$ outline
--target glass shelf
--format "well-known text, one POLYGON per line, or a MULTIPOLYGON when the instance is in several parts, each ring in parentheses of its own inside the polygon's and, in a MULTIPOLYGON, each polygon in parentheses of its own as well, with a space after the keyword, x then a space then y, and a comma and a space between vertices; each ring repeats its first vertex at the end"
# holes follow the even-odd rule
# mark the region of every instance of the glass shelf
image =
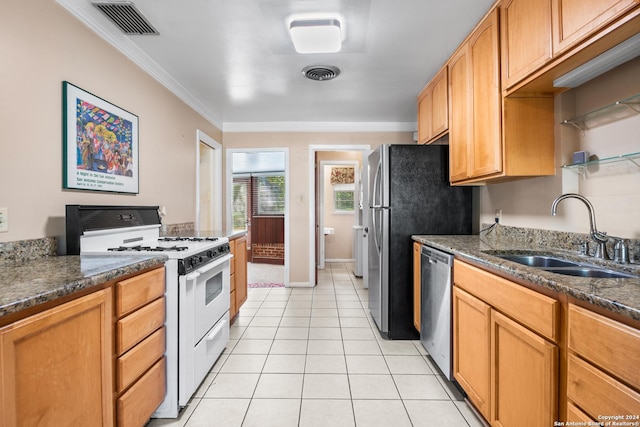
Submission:
POLYGON ((611 157, 601 159, 597 159, 582 163, 572 164, 562 166, 562 168, 572 170, 580 174, 584 175, 585 172, 588 166, 593 165, 599 165, 616 163, 626 161, 628 161, 640 168, 640 152, 633 153, 627 154, 611 157))
POLYGON ((583 131, 587 130, 591 128, 609 123, 629 117, 636 114, 640 114, 640 94, 619 101, 577 117, 565 120, 560 124, 566 124, 571 125, 583 131))

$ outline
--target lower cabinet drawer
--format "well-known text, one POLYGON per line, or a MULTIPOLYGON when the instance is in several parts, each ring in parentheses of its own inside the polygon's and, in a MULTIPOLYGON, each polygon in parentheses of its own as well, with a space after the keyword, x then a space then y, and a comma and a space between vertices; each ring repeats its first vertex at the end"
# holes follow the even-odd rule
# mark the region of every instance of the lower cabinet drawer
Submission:
POLYGON ((125 393, 121 397, 117 399, 116 405, 117 411, 117 427, 142 427, 147 423, 150 417, 164 399, 166 388, 166 364, 164 356, 142 377, 125 393))
POLYGON ((640 411, 640 394, 634 390, 621 383, 575 355, 569 353, 568 358, 567 381, 567 392, 568 398, 584 411, 587 415, 597 420, 599 416, 608 415, 638 415, 640 411))
POLYGON ((121 319, 117 323, 117 335, 116 345, 117 355, 120 356, 144 339, 164 324, 165 316, 165 305, 164 296, 141 308, 121 319))
POLYGON ((126 353, 117 360, 117 371, 116 380, 118 392, 121 392, 127 388, 164 354, 165 350, 165 328, 162 327, 126 353))
POLYGON ((570 304, 568 314, 569 329, 568 336, 568 347, 585 359, 635 388, 640 390, 640 332, 636 329, 583 308, 570 304))
POLYGON ((454 280, 456 285, 500 311, 540 335, 555 343, 558 341, 560 303, 554 299, 481 269, 458 260, 454 260, 454 280))
MULTIPOLYGON (((595 421, 569 401, 567 404, 567 412, 566 421, 570 422, 579 423, 585 423, 581 425, 589 425, 590 421, 592 423, 595 421)), ((594 425, 596 424, 591 424, 594 425)))
POLYGON ((165 268, 161 268, 145 273, 144 273, 123 281, 117 282, 115 286, 116 293, 115 298, 116 316, 121 317, 143 306, 153 300, 161 296, 165 293, 165 268))

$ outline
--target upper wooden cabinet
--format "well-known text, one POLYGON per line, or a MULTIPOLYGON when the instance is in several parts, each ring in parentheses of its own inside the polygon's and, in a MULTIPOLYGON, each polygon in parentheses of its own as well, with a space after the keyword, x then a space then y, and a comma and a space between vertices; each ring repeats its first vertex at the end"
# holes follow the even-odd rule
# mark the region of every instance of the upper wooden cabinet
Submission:
POLYGON ((470 173, 472 177, 502 172, 502 156, 500 132, 501 101, 500 82, 499 49, 499 30, 498 11, 496 7, 480 24, 472 34, 468 41, 469 45, 472 105, 472 140, 470 160, 470 173))
POLYGON ((551 81, 619 43, 638 31, 629 28, 614 36, 611 31, 623 24, 607 27, 633 9, 640 5, 639 0, 504 0, 501 5, 502 83, 505 90, 509 90, 528 77, 549 71, 548 75, 537 84, 524 90, 528 92, 553 91, 551 81), (591 38, 599 39, 602 34, 607 34, 607 40, 601 39, 596 43, 585 42, 591 38))
POLYGON ((552 58, 551 28, 552 23, 551 14, 551 0, 507 0, 502 2, 501 9, 502 83, 505 88, 510 87, 546 63, 552 58))
POLYGON ((452 183, 464 180, 469 177, 469 168, 468 153, 471 142, 471 113, 470 90, 471 86, 469 64, 468 44, 464 43, 450 59, 448 64, 449 76, 449 94, 450 98, 449 107, 450 128, 449 132, 450 172, 450 179, 452 183))
POLYGON ((418 143, 423 144, 427 143, 438 137, 442 136, 449 129, 448 106, 448 77, 447 68, 445 65, 419 95, 418 100, 418 143))
POLYGON ((555 173, 553 126, 553 98, 549 96, 535 96, 507 98, 502 97, 500 81, 499 22, 499 11, 496 6, 476 28, 450 59, 448 63, 449 74, 450 118, 449 140, 450 148, 450 179, 453 184, 464 184, 512 179, 518 177, 551 175, 555 173))
POLYGON ((499 80, 498 23, 498 10, 494 9, 479 25, 452 57, 449 62, 450 126, 450 176, 452 183, 460 183, 472 178, 502 172, 502 151, 500 133, 501 96, 499 80))
POLYGON ((552 0, 553 40, 553 51, 555 56, 603 27, 628 11, 640 5, 639 0, 552 0))

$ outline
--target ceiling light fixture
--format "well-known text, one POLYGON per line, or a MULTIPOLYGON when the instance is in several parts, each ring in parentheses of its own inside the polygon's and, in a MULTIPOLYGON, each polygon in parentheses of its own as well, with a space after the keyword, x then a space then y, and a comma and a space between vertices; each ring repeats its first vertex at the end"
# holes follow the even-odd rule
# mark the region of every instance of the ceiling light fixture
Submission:
POLYGON ((334 53, 340 51, 342 40, 342 33, 341 24, 338 19, 330 18, 332 19, 295 19, 290 22, 289 29, 295 49, 298 53, 334 53))

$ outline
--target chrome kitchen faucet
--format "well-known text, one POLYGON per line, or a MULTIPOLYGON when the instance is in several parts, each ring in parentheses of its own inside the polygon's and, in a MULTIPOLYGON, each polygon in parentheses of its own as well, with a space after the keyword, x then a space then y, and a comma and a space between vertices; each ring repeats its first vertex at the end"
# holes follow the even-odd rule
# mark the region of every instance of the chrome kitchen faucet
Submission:
POLYGON ((581 201, 586 205, 589 212, 590 228, 590 234, 597 244, 595 252, 593 256, 596 258, 606 259, 610 259, 607 252, 606 244, 608 240, 608 237, 605 232, 599 232, 596 227, 595 213, 592 205, 587 198, 575 193, 566 193, 559 196, 552 202, 551 214, 556 217, 557 211, 557 206, 559 202, 567 198, 575 198, 581 201))

